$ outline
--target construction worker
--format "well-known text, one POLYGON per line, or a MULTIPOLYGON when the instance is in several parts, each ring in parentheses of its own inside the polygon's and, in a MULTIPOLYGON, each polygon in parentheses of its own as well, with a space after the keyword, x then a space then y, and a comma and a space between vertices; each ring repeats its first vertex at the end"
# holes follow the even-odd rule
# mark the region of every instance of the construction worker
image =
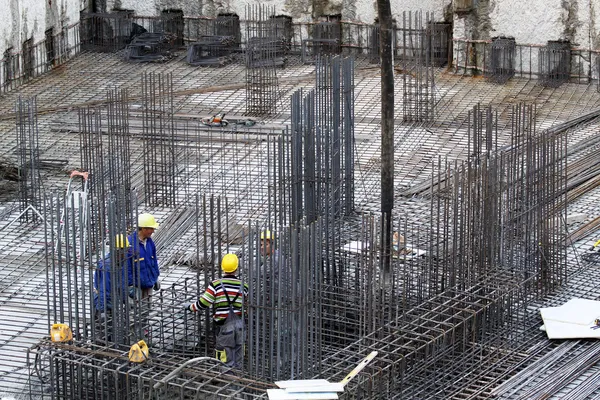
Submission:
POLYGON ((279 368, 283 368, 291 362, 290 355, 292 354, 291 347, 293 343, 293 335, 299 324, 296 313, 290 312, 300 304, 298 286, 294 283, 298 281, 297 271, 292 271, 280 248, 276 247, 274 232, 267 229, 260 233, 260 271, 258 275, 262 277, 261 282, 253 283, 253 289, 259 293, 254 297, 269 315, 265 322, 271 326, 280 344, 274 357, 274 361, 278 363, 279 368))
POLYGON ((216 338, 216 357, 230 367, 241 369, 243 362, 243 307, 248 291, 248 285, 242 283, 236 274, 239 266, 239 260, 236 254, 229 253, 222 258, 221 265, 223 277, 212 281, 203 294, 195 303, 184 303, 184 309, 193 312, 213 306, 213 319, 217 333, 216 338))
POLYGON ((129 241, 132 247, 133 257, 132 267, 129 272, 129 280, 132 284, 129 288, 129 293, 131 297, 138 300, 147 298, 152 295, 153 290, 160 291, 160 283, 159 278, 160 272, 156 252, 156 247, 151 237, 154 232, 159 226, 155 218, 152 214, 145 213, 138 215, 138 230, 129 237, 129 241))
POLYGON ((126 236, 122 234, 118 234, 115 238, 111 252, 98 262, 98 266, 94 273, 93 285, 94 291, 93 295, 94 309, 94 314, 101 336, 111 340, 115 322, 112 317, 113 311, 113 305, 116 309, 123 304, 126 304, 126 299, 128 295, 128 287, 131 283, 128 279, 128 272, 131 268, 132 256, 130 244, 126 236), (115 299, 120 299, 119 304, 112 304, 115 299))
POLYGON ((291 278, 287 273, 280 274, 285 266, 285 262, 282 258, 279 249, 276 249, 274 243, 275 237, 274 233, 267 229, 262 231, 260 235, 260 251, 262 272, 270 284, 265 288, 268 295, 269 295, 271 290, 275 291, 274 296, 277 297, 277 290, 280 279, 285 280, 284 284, 289 283, 291 278))
POLYGON ((392 254, 394 257, 398 257, 407 254, 407 250, 405 246, 405 239, 403 235, 399 234, 398 230, 393 232, 392 247, 392 254))

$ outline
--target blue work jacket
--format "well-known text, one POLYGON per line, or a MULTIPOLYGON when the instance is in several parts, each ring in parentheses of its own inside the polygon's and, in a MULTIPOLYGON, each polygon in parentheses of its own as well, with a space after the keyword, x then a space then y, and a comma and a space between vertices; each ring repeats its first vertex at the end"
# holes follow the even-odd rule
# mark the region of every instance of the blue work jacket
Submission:
POLYGON ((111 310, 113 306, 112 303, 113 297, 120 297, 124 302, 128 294, 128 288, 132 283, 129 277, 132 266, 132 256, 131 249, 128 249, 124 259, 120 260, 117 268, 111 268, 112 260, 110 254, 98 262, 97 268, 94 272, 94 277, 93 281, 94 289, 94 306, 96 310, 101 311, 111 310), (117 292, 113 296, 113 290, 117 292), (114 283, 114 287, 111 286, 114 283))
POLYGON ((147 238, 145 246, 140 243, 137 233, 136 231, 129 238, 133 254, 132 265, 129 276, 129 280, 137 287, 144 289, 153 287, 158 280, 160 274, 156 252, 156 246, 151 238, 147 238))

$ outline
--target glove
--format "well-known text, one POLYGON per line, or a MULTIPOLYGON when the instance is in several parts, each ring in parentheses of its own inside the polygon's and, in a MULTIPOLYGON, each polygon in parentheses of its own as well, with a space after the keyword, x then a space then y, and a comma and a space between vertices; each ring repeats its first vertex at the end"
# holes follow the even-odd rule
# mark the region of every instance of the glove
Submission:
POLYGON ((138 288, 134 286, 129 286, 128 294, 130 298, 131 298, 135 300, 140 300, 141 298, 141 289, 138 288))
POLYGON ((154 292, 155 291, 159 291, 161 287, 160 281, 157 280, 153 287, 154 292))
POLYGON ((187 311, 191 311, 195 312, 195 305, 193 308, 194 303, 188 302, 186 303, 184 303, 183 308, 187 311))

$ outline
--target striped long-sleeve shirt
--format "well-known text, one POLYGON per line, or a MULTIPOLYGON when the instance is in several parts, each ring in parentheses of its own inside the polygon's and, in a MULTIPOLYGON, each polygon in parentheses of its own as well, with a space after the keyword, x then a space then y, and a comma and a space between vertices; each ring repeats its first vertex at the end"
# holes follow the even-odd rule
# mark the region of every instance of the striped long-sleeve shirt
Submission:
POLYGON ((212 306, 214 311, 213 318, 216 324, 223 323, 227 317, 229 312, 229 306, 225 292, 226 290, 233 307, 234 311, 237 315, 242 315, 242 304, 248 294, 248 285, 244 283, 242 294, 241 282, 234 274, 226 274, 222 278, 212 281, 203 294, 196 302, 190 305, 190 310, 195 312, 201 309, 206 309, 212 306))

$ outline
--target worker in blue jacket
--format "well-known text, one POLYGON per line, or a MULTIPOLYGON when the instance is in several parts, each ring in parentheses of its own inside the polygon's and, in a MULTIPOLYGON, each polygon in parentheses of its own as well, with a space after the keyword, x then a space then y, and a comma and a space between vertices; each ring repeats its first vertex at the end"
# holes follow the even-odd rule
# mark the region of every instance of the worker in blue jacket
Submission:
POLYGON ((97 324, 97 338, 112 341, 118 339, 113 335, 117 325, 121 326, 125 324, 121 320, 127 316, 123 311, 127 306, 128 287, 131 283, 128 278, 132 265, 132 254, 129 242, 125 235, 120 234, 116 236, 111 248, 111 252, 98 262, 97 268, 94 272, 93 285, 94 318, 97 324), (114 318, 115 313, 121 316, 117 322, 114 318))
POLYGON ((156 247, 151 237, 155 230, 159 225, 152 214, 145 213, 138 216, 138 230, 132 234, 129 238, 132 248, 133 259, 132 262, 132 267, 129 272, 129 282, 131 282, 129 289, 130 296, 138 300, 147 298, 152 295, 153 290, 160 290, 159 274, 160 275, 158 262, 156 254, 156 247))

